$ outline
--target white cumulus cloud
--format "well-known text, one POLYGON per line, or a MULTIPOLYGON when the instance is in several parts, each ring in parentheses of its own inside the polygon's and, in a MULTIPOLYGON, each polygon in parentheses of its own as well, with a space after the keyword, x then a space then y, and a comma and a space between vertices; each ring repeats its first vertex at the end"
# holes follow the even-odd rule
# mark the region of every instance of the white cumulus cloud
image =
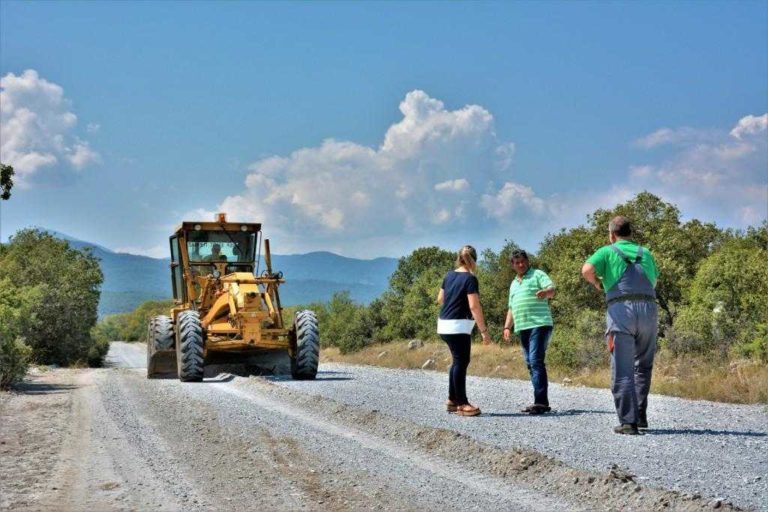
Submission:
POLYGON ((467 189, 469 187, 469 183, 466 179, 460 178, 462 179, 449 180, 439 183, 434 186, 434 189, 438 191, 459 191, 467 189))
POLYGON ((768 185, 765 180, 768 167, 768 143, 764 133, 768 127, 768 113, 760 116, 748 115, 741 118, 730 132, 707 130, 684 129, 685 136, 675 138, 672 134, 681 134, 681 130, 665 132, 663 136, 645 137, 643 147, 652 148, 660 144, 650 142, 673 138, 678 147, 676 152, 651 165, 647 164, 630 167, 630 181, 634 186, 646 188, 681 207, 688 215, 706 219, 719 219, 727 224, 741 226, 757 223, 768 216, 768 185))
POLYGON ((768 130, 768 113, 761 116, 748 115, 740 119, 736 126, 731 130, 730 135, 740 140, 744 135, 753 135, 768 130))
POLYGON ((493 115, 481 106, 469 105, 453 110, 419 89, 408 93, 399 105, 402 118, 386 130, 379 146, 374 148, 347 141, 328 139, 317 146, 298 149, 287 155, 264 158, 249 165, 245 193, 226 197, 218 207, 239 220, 253 219, 263 223, 265 230, 278 235, 283 244, 298 250, 333 247, 343 239, 347 245, 338 249, 359 253, 373 242, 385 244, 387 239, 409 237, 414 241, 436 233, 445 233, 457 227, 493 219, 480 204, 483 194, 502 187, 509 178, 514 144, 498 140, 495 133, 493 115))
POLYGON ((502 220, 511 218, 515 212, 542 215, 547 213, 547 202, 536 195, 532 188, 517 183, 506 182, 500 190, 493 194, 484 194, 481 199, 481 205, 485 209, 489 216, 495 217, 502 220))
POLYGON ((63 87, 39 77, 37 71, 29 69, 18 76, 10 72, 0 79, 0 160, 13 166, 20 186, 30 185, 33 176, 43 169, 61 165, 78 170, 101 159, 99 154, 91 148, 89 143, 76 135, 78 118, 72 111, 71 102, 65 97, 63 87))

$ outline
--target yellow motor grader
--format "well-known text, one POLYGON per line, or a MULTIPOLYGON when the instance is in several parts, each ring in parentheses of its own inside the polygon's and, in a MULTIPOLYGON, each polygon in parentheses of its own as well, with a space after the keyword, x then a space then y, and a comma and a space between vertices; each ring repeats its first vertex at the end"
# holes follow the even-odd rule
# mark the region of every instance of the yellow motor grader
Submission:
POLYGON ((199 381, 203 379, 205 365, 220 361, 235 362, 266 352, 287 351, 291 361, 291 373, 294 379, 314 379, 317 373, 319 358, 319 333, 315 314, 309 310, 296 311, 292 325, 285 326, 277 287, 285 282, 282 272, 272 273, 269 240, 264 240, 264 270, 259 274, 261 231, 261 224, 228 222, 225 214, 219 212, 213 222, 183 222, 170 238, 171 276, 174 304, 169 315, 155 316, 149 321, 147 343, 147 377, 151 378, 172 375, 183 381, 199 381))

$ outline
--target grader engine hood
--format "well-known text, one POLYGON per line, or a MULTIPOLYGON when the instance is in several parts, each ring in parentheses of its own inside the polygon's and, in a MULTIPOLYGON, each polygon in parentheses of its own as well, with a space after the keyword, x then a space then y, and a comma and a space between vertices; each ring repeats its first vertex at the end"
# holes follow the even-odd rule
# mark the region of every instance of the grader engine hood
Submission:
POLYGON ((210 309, 202 320, 203 327, 207 329, 211 335, 237 333, 242 335, 242 339, 246 344, 259 339, 262 321, 270 319, 269 297, 264 295, 261 290, 257 279, 251 273, 232 273, 221 278, 221 290, 210 309))

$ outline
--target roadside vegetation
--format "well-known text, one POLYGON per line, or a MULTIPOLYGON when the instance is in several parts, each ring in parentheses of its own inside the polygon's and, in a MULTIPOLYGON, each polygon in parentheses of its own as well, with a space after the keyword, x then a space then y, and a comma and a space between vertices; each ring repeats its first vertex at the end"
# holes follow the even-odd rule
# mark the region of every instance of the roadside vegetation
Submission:
MULTIPOLYGON (((768 402, 768 365, 748 359, 726 360, 722 361, 699 357, 677 357, 663 350, 656 356, 651 393, 691 399, 747 404, 768 402)), ((410 350, 407 343, 380 343, 369 345, 357 352, 342 354, 338 347, 324 347, 321 353, 322 361, 403 369, 419 369, 425 367, 439 371, 447 371, 450 364, 450 353, 443 342, 429 341, 420 347, 410 350)), ((500 378, 529 379, 526 367, 523 361, 519 343, 485 346, 478 344, 473 346, 471 363, 468 370, 469 375, 500 378)), ((572 368, 548 363, 548 374, 550 382, 570 386, 581 386, 597 388, 608 388, 610 384, 610 369, 608 365, 572 368)))
MULTIPOLYGON (((697 220, 682 221, 679 209, 646 192, 611 210, 598 210, 589 215, 585 225, 548 235, 531 258, 532 265, 548 272, 559 290, 551 303, 556 326, 546 358, 552 381, 605 388, 610 382, 609 356, 604 343, 604 298, 581 279, 580 266, 595 249, 607 243, 607 223, 615 214, 632 218, 636 239, 653 251, 661 273, 657 287, 660 311, 658 348, 652 392, 691 398, 743 403, 768 402, 768 264, 768 222, 744 231, 725 230, 697 220)), ((445 369, 450 355, 434 331, 439 308, 435 301, 444 274, 454 266, 455 251, 424 246, 401 258, 384 294, 367 305, 354 303, 347 292, 336 293, 329 302, 284 309, 285 322, 291 322, 295 310, 305 307, 318 313, 324 360, 405 368, 421 368, 430 359, 432 368, 445 369), (407 342, 417 339, 425 343, 421 349, 409 350, 407 342)), ((478 271, 483 308, 495 345, 474 347, 471 374, 528 379, 527 370, 521 358, 518 339, 510 345, 502 343, 501 332, 507 308, 508 287, 515 274, 508 263, 510 253, 519 246, 510 239, 500 251, 483 250, 478 271)), ((170 302, 148 302, 130 313, 107 316, 94 330, 96 340, 144 341, 146 324, 153 314, 167 314, 170 302)), ((472 240, 456 240, 459 246, 472 240)))
MULTIPOLYGON (((559 290, 551 303, 556 326, 546 358, 553 380, 589 386, 608 387, 610 380, 609 357, 604 342, 604 298, 580 278, 581 265, 597 248, 607 243, 607 221, 616 214, 632 219, 636 239, 653 251, 661 273, 657 287, 660 311, 658 352, 654 374, 653 392, 694 398, 743 403, 768 402, 768 222, 744 231, 725 230, 698 220, 682 221, 679 209, 649 193, 643 193, 611 210, 598 209, 587 217, 587 224, 546 236, 531 261, 532 265, 548 272, 559 290)), ((454 267, 455 251, 434 247, 420 248, 401 259, 385 294, 367 306, 356 304, 344 293, 336 294, 330 302, 309 305, 318 312, 325 359, 403 368, 420 368, 431 358, 443 370, 448 353, 435 333, 435 322, 440 308, 434 301, 445 273, 454 267), (409 351, 405 342, 416 338, 426 342, 425 348, 409 351)), ((500 345, 493 347, 474 346, 470 373, 528 379, 527 370, 520 355, 519 340, 502 347, 501 332, 507 307, 508 288, 514 274, 508 262, 509 254, 519 246, 511 240, 498 252, 488 249, 482 252, 478 272, 481 300, 492 336, 500 345)), ((457 240, 457 247, 472 240, 457 240)))
POLYGON ((100 285, 104 281, 98 261, 88 250, 73 250, 67 242, 35 229, 26 229, 15 234, 7 245, 0 245, 0 387, 6 388, 22 379, 30 363, 61 366, 82 365, 100 366, 109 344, 92 336, 91 330, 96 324, 100 285))

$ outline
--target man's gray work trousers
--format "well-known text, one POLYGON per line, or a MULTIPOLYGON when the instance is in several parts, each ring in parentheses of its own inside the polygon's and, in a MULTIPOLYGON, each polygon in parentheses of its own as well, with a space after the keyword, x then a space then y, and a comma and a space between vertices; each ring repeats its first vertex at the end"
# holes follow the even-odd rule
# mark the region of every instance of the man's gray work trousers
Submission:
POLYGON ((619 420, 623 424, 636 424, 640 415, 645 416, 647 405, 647 399, 651 384, 651 375, 656 348, 657 328, 657 306, 655 302, 642 300, 629 300, 609 304, 607 311, 607 334, 609 348, 613 346, 611 357, 612 379, 612 391, 619 420))

